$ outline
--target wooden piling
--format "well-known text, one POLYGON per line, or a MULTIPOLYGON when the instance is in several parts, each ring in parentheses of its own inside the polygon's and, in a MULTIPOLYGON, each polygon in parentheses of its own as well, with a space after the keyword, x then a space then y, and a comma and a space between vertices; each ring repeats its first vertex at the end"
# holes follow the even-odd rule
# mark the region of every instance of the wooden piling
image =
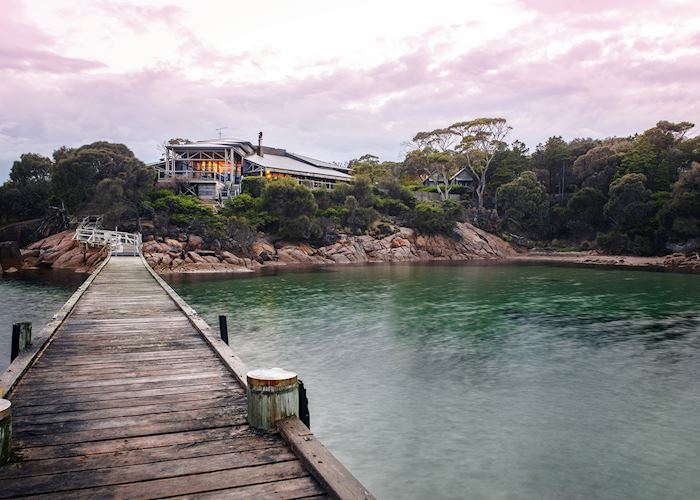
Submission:
POLYGON ((11 410, 11 402, 5 399, 0 399, 0 465, 6 464, 10 460, 11 452, 12 421, 11 410))
POLYGON ((220 335, 222 340, 228 345, 229 345, 228 331, 227 323, 227 319, 225 315, 219 315, 219 319, 220 335))
POLYGON ((13 326, 11 341, 11 350, 10 354, 11 362, 17 357, 20 351, 20 345, 21 329, 19 323, 15 323, 13 326))
POLYGON ((298 380, 299 388, 299 417, 306 427, 310 429, 310 414, 309 410, 307 393, 304 384, 302 380, 298 380))
POLYGON ((288 417, 299 415, 299 392, 297 374, 278 368, 271 369, 264 369, 254 370, 247 373, 247 380, 248 384, 247 395, 248 422, 252 427, 269 432, 277 432, 276 422, 288 417))
POLYGON ((26 347, 32 344, 32 322, 18 322, 20 328, 19 347, 19 352, 23 351, 26 347))

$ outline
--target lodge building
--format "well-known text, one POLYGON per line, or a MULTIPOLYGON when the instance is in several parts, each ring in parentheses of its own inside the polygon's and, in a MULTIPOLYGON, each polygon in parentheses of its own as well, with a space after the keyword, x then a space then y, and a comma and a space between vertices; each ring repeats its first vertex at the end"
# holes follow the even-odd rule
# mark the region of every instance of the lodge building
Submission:
POLYGON ((280 177, 289 177, 310 188, 323 188, 331 190, 336 182, 349 182, 353 180, 348 168, 287 151, 262 145, 262 132, 260 132, 257 147, 248 141, 225 139, 216 139, 184 144, 166 144, 164 158, 159 162, 153 164, 158 173, 158 183, 163 187, 175 187, 183 193, 197 196, 203 199, 222 202, 241 193, 241 178, 248 176, 264 176, 270 179, 280 177))

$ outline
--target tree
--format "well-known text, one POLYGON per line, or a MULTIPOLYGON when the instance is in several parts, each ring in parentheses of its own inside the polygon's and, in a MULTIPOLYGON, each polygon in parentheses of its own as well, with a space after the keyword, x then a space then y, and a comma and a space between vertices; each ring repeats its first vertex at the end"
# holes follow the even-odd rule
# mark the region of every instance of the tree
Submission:
POLYGON ((430 177, 435 181, 437 189, 443 200, 448 199, 450 191, 456 183, 454 176, 463 168, 453 148, 459 139, 452 130, 448 129, 438 129, 428 132, 419 132, 414 136, 413 141, 416 149, 408 153, 404 162, 408 169, 412 170, 425 177, 430 177))
POLYGON ((379 159, 376 155, 366 154, 358 158, 350 160, 348 163, 348 168, 350 168, 355 177, 363 177, 369 179, 370 183, 374 185, 392 176, 391 165, 386 163, 380 163, 379 159))
POLYGON ((483 209, 484 193, 486 189, 488 172, 496 153, 506 147, 505 139, 511 129, 504 118, 478 118, 473 120, 455 123, 447 129, 461 139, 456 149, 465 156, 467 166, 477 180, 476 191, 479 209, 483 209))
POLYGON ((672 183, 677 179, 680 171, 689 166, 691 159, 684 157, 683 150, 678 146, 684 141, 686 132, 695 126, 688 122, 673 123, 666 121, 659 121, 654 127, 635 138, 632 149, 623 157, 617 177, 632 173, 644 174, 647 180, 647 187, 654 191, 670 191, 672 183))
POLYGON ((606 198, 598 189, 591 187, 585 187, 574 194, 570 199, 567 206, 566 218, 568 222, 567 225, 572 234, 579 237, 588 238, 594 236, 597 231, 600 230, 605 222, 604 209, 606 198))
POLYGON ((670 229, 675 241, 684 241, 694 238, 700 238, 700 163, 693 163, 689 170, 681 174, 679 180, 674 184, 671 198, 662 211, 661 221, 664 226, 670 229))
POLYGON ((530 159, 527 146, 519 140, 515 140, 508 148, 498 151, 493 160, 493 164, 487 175, 487 181, 491 191, 496 191, 501 185, 512 181, 521 173, 529 169, 530 163, 530 159))
POLYGON ((322 232, 318 223, 312 220, 318 208, 315 198, 310 190, 290 179, 282 178, 271 181, 266 185, 262 194, 261 207, 268 212, 276 225, 276 231, 279 236, 285 239, 296 240, 307 240, 320 237, 322 232))
POLYGON ((572 172, 580 184, 584 187, 591 187, 596 189, 602 193, 607 193, 609 186, 620 166, 622 159, 632 146, 631 141, 623 139, 609 142, 610 143, 594 147, 582 155, 577 157, 573 163, 572 172))
POLYGON ((571 162, 572 156, 567 143, 559 136, 554 137, 550 137, 545 144, 542 159, 544 168, 547 172, 548 184, 548 192, 553 195, 558 194, 562 200, 566 181, 566 168, 571 162))
MULTIPOLYGON (((104 179, 120 179, 127 184, 124 193, 128 194, 134 191, 138 197, 142 197, 143 193, 153 186, 154 177, 151 170, 135 157, 132 151, 123 144, 116 144, 100 141, 68 152, 56 165, 52 179, 52 187, 56 196, 64 202, 67 208, 74 211, 99 204, 99 200, 95 198, 97 185, 104 179)), ((113 184, 109 189, 111 193, 115 193, 113 184)))
POLYGON ((534 172, 526 171, 521 174, 514 180, 499 187, 497 191, 498 209, 503 221, 504 229, 535 237, 541 236, 544 232, 548 206, 548 199, 545 187, 538 179, 534 172))
POLYGON ((652 214, 653 208, 651 201, 651 191, 646 188, 647 178, 642 174, 634 173, 625 175, 612 183, 610 187, 608 201, 604 207, 604 213, 612 222, 616 228, 625 231, 631 231, 635 229, 642 229, 652 214))
POLYGON ((46 183, 50 178, 53 164, 50 159, 40 155, 32 153, 28 153, 20 155, 20 160, 14 162, 9 175, 11 181, 20 186, 25 186, 31 183, 46 183))
POLYGON ((53 165, 50 159, 37 154, 30 153, 21 155, 20 160, 13 162, 10 173, 10 180, 0 187, 0 222, 5 223, 35 218, 42 216, 48 207, 50 194, 50 176, 53 165))

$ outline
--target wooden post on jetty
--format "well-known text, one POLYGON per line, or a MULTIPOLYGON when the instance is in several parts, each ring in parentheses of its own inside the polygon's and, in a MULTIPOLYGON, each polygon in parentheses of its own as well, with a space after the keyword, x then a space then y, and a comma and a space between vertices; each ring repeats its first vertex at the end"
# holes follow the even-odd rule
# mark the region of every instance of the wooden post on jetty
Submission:
POLYGON ((5 399, 0 399, 0 465, 4 465, 10 460, 11 452, 12 418, 11 415, 11 402, 5 399))
POLYGON ((13 324, 13 328, 11 342, 11 363, 27 346, 32 344, 32 322, 21 322, 13 324))
POLYGON ((222 340, 228 345, 229 345, 228 331, 227 321, 227 317, 224 315, 219 315, 219 319, 220 335, 222 340))
POLYGON ((32 344, 32 322, 20 322, 19 325, 20 329, 20 333, 19 348, 20 352, 24 350, 27 346, 32 344))
POLYGON ((269 432, 277 432, 276 423, 285 418, 299 415, 299 387, 296 373, 287 371, 280 368, 262 369, 250 371, 246 375, 248 384, 247 395, 248 422, 252 427, 269 432))

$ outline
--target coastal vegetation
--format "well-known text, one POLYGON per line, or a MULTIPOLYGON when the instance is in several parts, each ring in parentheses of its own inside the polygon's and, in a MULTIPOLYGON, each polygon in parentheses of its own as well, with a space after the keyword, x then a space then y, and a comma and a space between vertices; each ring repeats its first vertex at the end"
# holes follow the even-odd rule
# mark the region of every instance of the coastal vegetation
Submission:
POLYGON ((244 178, 242 194, 217 207, 166 189, 156 189, 154 171, 137 158, 126 145, 98 142, 76 148, 59 148, 51 158, 32 153, 23 154, 12 166, 9 180, 0 187, 0 223, 5 224, 42 217, 49 206, 60 207, 71 214, 104 213, 105 224, 168 237, 184 233, 200 235, 208 244, 245 253, 260 232, 276 239, 307 242, 317 246, 334 244, 342 234, 383 236, 397 232, 399 227, 410 227, 422 234, 452 235, 458 223, 466 221, 515 243, 529 247, 542 246, 563 249, 596 249, 613 254, 659 255, 678 250, 692 251, 700 247, 700 138, 687 136, 693 124, 661 121, 648 130, 632 136, 601 139, 551 137, 531 151, 519 140, 504 141, 512 130, 504 118, 481 118, 414 135, 403 162, 387 162, 369 153, 348 162, 357 180, 351 184, 337 183, 332 191, 312 190, 289 179, 244 178), (457 183, 457 173, 469 172, 472 183, 457 183))

